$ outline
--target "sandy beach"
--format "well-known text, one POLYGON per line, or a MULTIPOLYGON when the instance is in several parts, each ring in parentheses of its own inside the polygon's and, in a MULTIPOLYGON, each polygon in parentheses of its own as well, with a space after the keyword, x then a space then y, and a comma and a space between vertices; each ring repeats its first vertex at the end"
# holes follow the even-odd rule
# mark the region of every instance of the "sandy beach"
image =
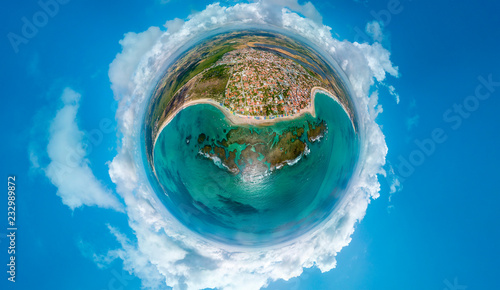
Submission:
POLYGON ((315 96, 318 91, 327 95, 333 99, 342 107, 345 112, 349 115, 347 110, 337 97, 332 93, 321 87, 313 87, 311 91, 311 102, 309 106, 301 110, 296 114, 280 117, 276 117, 272 119, 266 118, 265 120, 263 116, 247 116, 231 112, 228 107, 221 106, 221 104, 211 99, 199 99, 186 102, 172 113, 169 116, 161 125, 158 131, 153 144, 153 149, 158 138, 162 131, 180 111, 190 106, 201 104, 208 104, 216 107, 222 111, 229 121, 234 125, 252 125, 267 126, 278 122, 290 120, 300 117, 304 114, 308 113, 315 117, 315 110, 314 106, 315 96))

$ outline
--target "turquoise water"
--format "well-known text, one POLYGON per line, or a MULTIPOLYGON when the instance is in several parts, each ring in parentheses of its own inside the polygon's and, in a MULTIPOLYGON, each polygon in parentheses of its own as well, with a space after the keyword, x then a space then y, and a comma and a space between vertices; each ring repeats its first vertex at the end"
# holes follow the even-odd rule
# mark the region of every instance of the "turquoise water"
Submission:
MULTIPOLYGON (((230 244, 253 246, 269 245, 290 240, 308 231, 325 219, 332 211, 347 185, 357 161, 359 149, 358 138, 352 127, 351 122, 339 104, 326 95, 318 93, 315 100, 317 118, 325 120, 328 129, 325 135, 319 142, 307 143, 310 153, 302 156, 296 164, 263 174, 259 172, 255 174, 231 174, 218 162, 202 157, 198 152, 197 138, 203 132, 208 138, 218 140, 229 130, 236 127, 231 125, 220 110, 208 104, 201 104, 189 107, 181 111, 161 132, 154 150, 154 162, 157 175, 158 188, 161 188, 160 198, 170 212, 190 229, 207 238, 230 244)), ((315 118, 307 114, 295 120, 279 122, 272 126, 272 130, 279 133, 293 126, 306 127, 307 121, 316 122, 315 118)), ((254 130, 260 133, 259 127, 249 126, 254 130)), ((244 148, 246 144, 240 145, 239 151, 244 148)))

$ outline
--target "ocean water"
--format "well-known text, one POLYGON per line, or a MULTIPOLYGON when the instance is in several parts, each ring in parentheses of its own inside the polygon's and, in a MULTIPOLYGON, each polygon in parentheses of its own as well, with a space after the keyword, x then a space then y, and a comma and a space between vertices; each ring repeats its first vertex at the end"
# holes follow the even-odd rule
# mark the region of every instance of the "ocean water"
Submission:
MULTIPOLYGON (((211 139, 219 140, 233 127, 219 109, 207 104, 191 106, 181 111, 162 131, 154 149, 154 161, 157 179, 158 196, 170 212, 186 226, 203 237, 228 244, 247 246, 259 246, 276 244, 293 239, 309 231, 328 217, 343 194, 351 177, 358 158, 359 150, 359 141, 349 118, 338 103, 322 93, 317 93, 315 100, 316 117, 326 122, 328 130, 319 142, 307 142, 308 154, 296 159, 292 164, 273 171, 234 175, 225 170, 221 163, 201 156, 198 152, 200 146, 196 140, 202 132, 211 139)), ((307 121, 316 122, 315 118, 308 114, 294 120, 278 122, 270 128, 278 134, 292 126, 301 126, 307 128, 307 121)), ((240 152, 246 144, 229 147, 240 152)), ((248 126, 253 130, 260 133, 263 128, 248 126)))

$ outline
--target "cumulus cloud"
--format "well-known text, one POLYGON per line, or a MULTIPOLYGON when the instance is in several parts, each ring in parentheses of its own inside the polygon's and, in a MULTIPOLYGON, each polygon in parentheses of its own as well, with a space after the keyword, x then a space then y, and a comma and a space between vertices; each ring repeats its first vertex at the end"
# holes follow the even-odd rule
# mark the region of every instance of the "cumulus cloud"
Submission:
POLYGON ((122 94, 133 88, 128 86, 128 81, 136 71, 138 65, 142 57, 149 51, 151 47, 157 40, 161 33, 160 29, 157 27, 150 27, 147 31, 140 33, 128 32, 120 42, 123 48, 122 52, 117 54, 114 60, 110 65, 109 72, 108 74, 111 82, 113 91, 117 94, 122 94))
POLYGON ((184 20, 183 20, 179 18, 174 18, 176 19, 166 21, 165 25, 164 26, 168 31, 170 33, 174 33, 180 30, 184 24, 184 20))
MULTIPOLYGON (((47 147, 47 151, 50 162, 43 170, 48 178, 57 188, 57 195, 62 198, 62 202, 72 209, 79 207, 83 205, 104 207, 122 211, 123 207, 116 197, 107 189, 102 184, 94 175, 90 167, 90 163, 86 155, 84 144, 84 132, 79 129, 76 120, 81 95, 69 88, 66 88, 61 97, 63 104, 63 108, 59 109, 50 126, 49 133, 49 141, 47 147)), ((37 156, 31 151, 30 158, 34 166, 40 167, 37 156)))
POLYGON ((368 35, 371 36, 374 41, 378 42, 382 42, 382 41, 384 37, 383 33, 382 24, 378 21, 374 21, 367 23, 367 24, 365 29, 368 35))
POLYGON ((208 5, 205 10, 189 16, 186 21, 180 20, 166 21, 166 32, 154 26, 142 33, 128 33, 121 42, 122 50, 110 66, 109 75, 115 96, 119 101, 117 117, 122 137, 118 154, 109 165, 109 173, 125 203, 130 226, 136 235, 132 238, 126 237, 117 228, 109 227, 121 247, 97 258, 99 262, 117 259, 123 260, 124 268, 141 278, 146 287, 170 286, 176 289, 222 288, 227 289, 258 289, 277 279, 289 279, 300 275, 304 268, 315 266, 324 272, 336 267, 336 254, 350 243, 355 226, 364 216, 370 200, 379 196, 380 186, 377 175, 384 174, 385 157, 387 153, 385 138, 375 119, 382 111, 374 85, 383 82, 388 75, 399 76, 398 69, 390 60, 390 52, 377 42, 372 44, 343 41, 333 38, 330 27, 321 24, 321 16, 311 3, 299 5, 297 1, 276 1, 253 2, 225 7, 217 3, 208 5), (178 49, 204 34, 217 29, 236 25, 268 25, 299 35, 323 50, 342 67, 352 87, 354 100, 359 114, 359 133, 363 141, 361 148, 361 163, 354 174, 348 192, 338 208, 324 224, 308 235, 291 243, 278 248, 256 249, 234 249, 203 240, 194 235, 170 215, 155 195, 146 178, 140 154, 140 132, 142 115, 158 73, 171 63, 178 49))
POLYGON ((298 0, 271 0, 267 1, 254 1, 259 3, 264 6, 263 8, 268 11, 277 10, 279 11, 283 8, 287 8, 297 13, 301 14, 307 18, 321 25, 322 20, 322 16, 316 8, 311 2, 304 2, 303 4, 299 4, 298 0))

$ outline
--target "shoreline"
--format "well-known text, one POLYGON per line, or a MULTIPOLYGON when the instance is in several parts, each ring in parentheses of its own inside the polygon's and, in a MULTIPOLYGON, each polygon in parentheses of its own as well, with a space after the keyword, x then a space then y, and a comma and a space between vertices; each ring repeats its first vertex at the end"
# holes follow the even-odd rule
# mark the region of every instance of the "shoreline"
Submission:
POLYGON ((310 105, 295 114, 281 117, 268 118, 264 116, 248 116, 235 113, 230 111, 229 108, 223 106, 218 102, 208 98, 204 99, 199 99, 186 102, 180 107, 175 110, 161 125, 155 137, 152 148, 154 148, 159 136, 164 129, 180 111, 188 107, 199 104, 208 104, 217 108, 222 112, 232 125, 253 125, 268 126, 278 122, 296 119, 304 114, 309 113, 312 117, 316 117, 315 108, 315 96, 318 91, 330 97, 340 105, 351 121, 354 128, 353 120, 344 106, 334 94, 321 87, 313 87, 311 90, 311 101, 310 105))

